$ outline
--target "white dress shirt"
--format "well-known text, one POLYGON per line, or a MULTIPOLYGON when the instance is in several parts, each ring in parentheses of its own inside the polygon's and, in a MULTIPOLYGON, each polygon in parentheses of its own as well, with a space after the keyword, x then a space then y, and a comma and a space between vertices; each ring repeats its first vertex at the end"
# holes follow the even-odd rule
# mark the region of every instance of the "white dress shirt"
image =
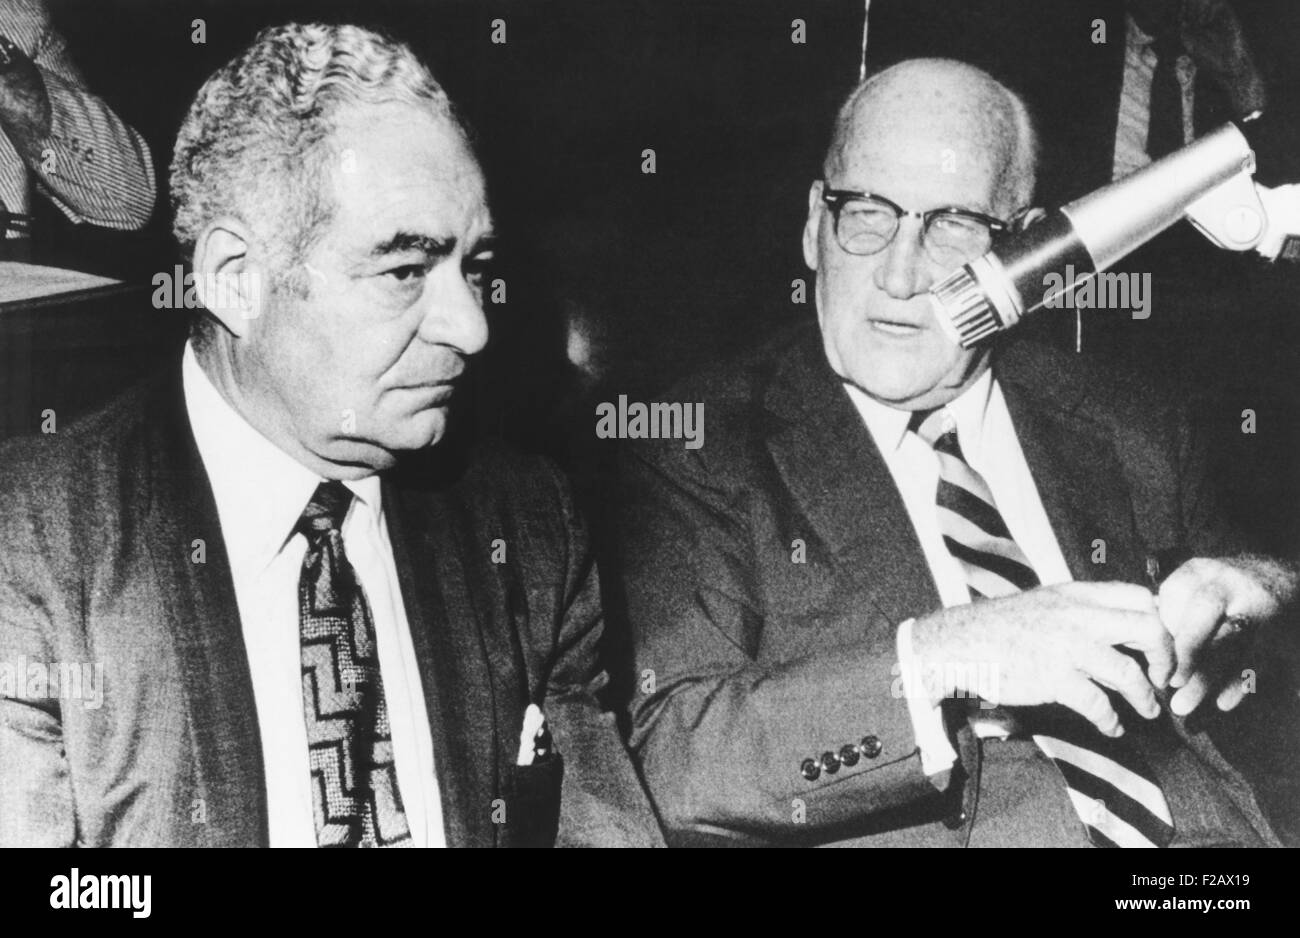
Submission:
MULTIPOLYGON (((1141 30, 1131 16, 1126 16, 1125 60, 1114 152, 1112 179, 1119 179, 1149 164, 1151 160, 1147 152, 1152 84, 1158 57, 1154 48, 1154 39, 1141 30)), ((1175 71, 1182 95, 1183 140, 1187 143, 1194 139, 1194 93, 1196 65, 1189 55, 1181 54, 1175 66, 1175 71)))
MULTIPOLYGON (((1069 582, 1072 578, 1044 508, 1017 437, 1001 390, 990 369, 945 407, 955 422, 959 444, 968 464, 984 478, 1009 531, 1044 585, 1069 582)), ((883 405, 849 384, 844 387, 862 417, 891 474, 916 534, 944 608, 970 603, 971 599, 964 572, 943 542, 935 499, 940 475, 938 457, 932 447, 907 427, 912 413, 883 405)), ((948 740, 938 708, 931 705, 922 688, 910 686, 909 675, 916 675, 909 620, 901 625, 898 634, 899 664, 924 772, 935 776, 950 769, 957 757, 948 740)), ((981 734, 996 731, 979 726, 975 727, 981 734)))
MULTIPOLYGON (((183 386, 190 423, 215 497, 223 539, 229 559, 252 681, 264 760, 270 846, 315 847, 316 841, 302 687, 298 599, 300 573, 307 546, 303 535, 291 532, 321 479, 255 430, 221 395, 198 363, 189 344, 183 358, 183 386)), ((397 778, 415 846, 445 846, 445 835, 427 711, 382 505, 380 480, 375 476, 344 484, 356 495, 341 531, 347 557, 355 570, 371 609, 391 730, 397 778)))

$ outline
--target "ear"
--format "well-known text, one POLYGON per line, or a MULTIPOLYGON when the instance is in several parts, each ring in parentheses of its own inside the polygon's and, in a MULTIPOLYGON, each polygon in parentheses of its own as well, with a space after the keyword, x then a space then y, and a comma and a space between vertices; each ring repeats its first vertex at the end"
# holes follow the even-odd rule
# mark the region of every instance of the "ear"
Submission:
POLYGON ((1030 226, 1047 217, 1048 213, 1044 208, 1038 207, 1031 207, 1018 214, 1015 220, 1013 227, 1013 231, 1022 231, 1030 226))
POLYGON ((808 197, 807 215, 803 232, 802 243, 803 253, 806 265, 813 271, 819 270, 819 232, 825 206, 822 200, 823 182, 819 179, 811 184, 808 197))
POLYGON ((198 300, 231 333, 242 339, 248 332, 251 322, 262 313, 264 267, 257 257, 251 230, 242 221, 224 216, 205 227, 196 242, 193 260, 194 287, 198 300))

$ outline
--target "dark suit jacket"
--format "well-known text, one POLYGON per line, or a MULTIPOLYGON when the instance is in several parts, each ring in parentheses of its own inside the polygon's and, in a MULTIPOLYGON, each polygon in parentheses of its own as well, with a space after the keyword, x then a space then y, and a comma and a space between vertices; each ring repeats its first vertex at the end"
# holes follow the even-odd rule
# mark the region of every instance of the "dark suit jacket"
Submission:
MULTIPOLYGON (((664 399, 705 404, 705 446, 687 451, 678 441, 646 440, 625 459, 622 529, 627 611, 633 631, 637 692, 631 704, 633 746, 671 841, 957 845, 974 842, 1083 844, 1083 831, 1058 782, 1030 770, 1032 755, 1017 769, 999 749, 996 763, 966 729, 957 735, 964 773, 941 795, 923 773, 895 662, 897 624, 941 605, 905 507, 863 422, 826 360, 817 328, 808 324, 779 339, 737 365, 683 385, 664 399), (809 782, 800 773, 802 761, 868 738, 879 740, 880 754, 809 782), (996 822, 997 837, 981 839, 981 825, 996 822), (996 789, 980 772, 993 767, 996 789)), ((1075 579, 1143 581, 1146 554, 1175 548, 1212 556, 1237 549, 1205 481, 1199 448, 1180 412, 1144 385, 1088 370, 1079 359, 1016 344, 998 355, 994 367, 1053 529, 1075 579), (1093 563, 1098 541, 1105 541, 1105 563, 1093 563)), ((1157 722, 1125 721, 1165 788, 1183 843, 1274 842, 1247 786, 1203 734, 1194 733, 1166 712, 1157 722)))
MULTIPOLYGON (((186 417, 178 368, 70 428, 7 444, 0 457, 0 662, 102 662, 106 686, 102 707, 90 710, 77 701, 25 699, 21 691, 0 701, 0 844, 255 846, 268 842, 264 772, 252 687, 229 567, 213 498, 186 417), (207 545, 205 563, 192 562, 199 539, 207 545)), ((602 626, 596 575, 581 525, 560 475, 544 462, 483 446, 461 461, 435 450, 427 461, 384 479, 384 496, 396 563, 428 707, 448 843, 457 846, 552 845, 559 844, 655 844, 661 836, 611 717, 595 700, 606 679, 595 657, 602 626), (532 702, 543 707, 560 756, 524 768, 515 765, 524 710, 532 702), (507 563, 491 563, 492 540, 505 539, 507 563)))

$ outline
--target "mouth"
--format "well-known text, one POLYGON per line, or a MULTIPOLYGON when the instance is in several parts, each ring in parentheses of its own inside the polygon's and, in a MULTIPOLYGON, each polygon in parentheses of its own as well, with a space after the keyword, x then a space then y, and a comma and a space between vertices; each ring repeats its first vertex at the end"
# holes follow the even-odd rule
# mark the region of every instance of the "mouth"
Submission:
POLYGON ((868 319, 868 325, 874 331, 890 336, 903 338, 912 337, 918 335, 927 329, 918 323, 900 319, 881 318, 873 317, 868 319))
POLYGON ((415 395, 421 404, 427 407, 442 406, 450 402, 455 392, 457 381, 451 380, 397 386, 391 390, 415 395))

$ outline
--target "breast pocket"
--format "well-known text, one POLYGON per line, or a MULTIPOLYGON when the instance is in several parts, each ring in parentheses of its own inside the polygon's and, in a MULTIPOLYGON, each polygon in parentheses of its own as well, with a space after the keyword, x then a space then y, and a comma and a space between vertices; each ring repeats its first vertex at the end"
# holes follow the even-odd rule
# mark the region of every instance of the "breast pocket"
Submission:
POLYGON ((557 752, 530 766, 509 765, 505 783, 505 836, 502 845, 510 847, 553 847, 557 836, 559 823, 563 773, 563 758, 557 752))

